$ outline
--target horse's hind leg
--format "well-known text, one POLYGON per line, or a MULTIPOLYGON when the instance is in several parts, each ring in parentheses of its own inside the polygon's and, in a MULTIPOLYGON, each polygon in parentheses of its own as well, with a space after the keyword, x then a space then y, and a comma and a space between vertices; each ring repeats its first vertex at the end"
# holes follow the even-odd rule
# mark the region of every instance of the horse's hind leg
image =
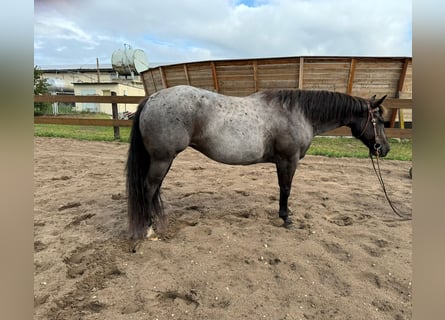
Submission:
MULTIPOLYGON (((160 192, 161 186, 164 179, 172 164, 174 156, 161 159, 154 157, 152 158, 148 174, 147 187, 148 199, 150 199, 151 212, 153 212, 156 222, 156 226, 159 232, 161 232, 165 229, 166 225, 166 216, 165 216, 162 202, 160 192)), ((148 236, 149 236, 153 233, 152 226, 150 226, 148 236)))

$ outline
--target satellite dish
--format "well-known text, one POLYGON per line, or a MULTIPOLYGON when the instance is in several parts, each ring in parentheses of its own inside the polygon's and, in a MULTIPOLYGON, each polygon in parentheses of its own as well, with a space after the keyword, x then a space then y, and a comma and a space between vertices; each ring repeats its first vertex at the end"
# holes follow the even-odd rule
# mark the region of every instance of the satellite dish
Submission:
POLYGON ((149 68, 148 61, 144 51, 139 49, 132 49, 129 45, 125 45, 125 50, 119 49, 113 52, 111 59, 113 69, 117 72, 122 75, 131 75, 135 73, 139 74, 149 68))
POLYGON ((146 57, 145 52, 141 50, 135 50, 133 57, 134 66, 136 70, 136 72, 140 74, 141 73, 149 68, 148 61, 146 57))

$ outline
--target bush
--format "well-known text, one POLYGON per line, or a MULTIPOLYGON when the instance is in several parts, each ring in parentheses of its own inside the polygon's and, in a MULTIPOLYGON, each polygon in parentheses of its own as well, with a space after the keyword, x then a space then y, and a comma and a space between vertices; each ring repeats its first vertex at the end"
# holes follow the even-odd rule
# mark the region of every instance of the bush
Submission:
MULTIPOLYGON (((40 70, 38 66, 34 66, 34 95, 41 95, 47 93, 48 93, 48 89, 49 85, 46 80, 42 77, 43 73, 44 72, 40 70)), ((49 103, 45 103, 39 102, 38 103, 34 103, 34 115, 42 115, 50 113, 52 112, 51 106, 49 103)))

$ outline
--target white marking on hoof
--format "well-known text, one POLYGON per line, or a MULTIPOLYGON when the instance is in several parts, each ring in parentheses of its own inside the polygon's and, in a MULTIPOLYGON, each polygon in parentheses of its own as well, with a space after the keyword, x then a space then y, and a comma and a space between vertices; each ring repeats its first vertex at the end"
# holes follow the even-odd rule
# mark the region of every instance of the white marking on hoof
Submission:
POLYGON ((151 241, 155 241, 159 240, 155 232, 152 227, 153 226, 150 226, 147 232, 147 234, 146 238, 151 241))

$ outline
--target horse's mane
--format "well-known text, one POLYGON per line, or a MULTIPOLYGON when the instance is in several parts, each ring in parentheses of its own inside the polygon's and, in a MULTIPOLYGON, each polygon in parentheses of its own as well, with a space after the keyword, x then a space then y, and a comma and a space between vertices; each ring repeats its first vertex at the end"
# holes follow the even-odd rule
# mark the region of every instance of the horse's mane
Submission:
POLYGON ((262 92, 262 97, 269 103, 274 103, 286 109, 291 110, 297 108, 308 118, 314 121, 324 121, 332 119, 343 119, 355 114, 363 112, 366 108, 366 104, 363 99, 345 94, 336 92, 303 90, 293 89, 295 90, 288 89, 290 90, 267 90, 262 92))

